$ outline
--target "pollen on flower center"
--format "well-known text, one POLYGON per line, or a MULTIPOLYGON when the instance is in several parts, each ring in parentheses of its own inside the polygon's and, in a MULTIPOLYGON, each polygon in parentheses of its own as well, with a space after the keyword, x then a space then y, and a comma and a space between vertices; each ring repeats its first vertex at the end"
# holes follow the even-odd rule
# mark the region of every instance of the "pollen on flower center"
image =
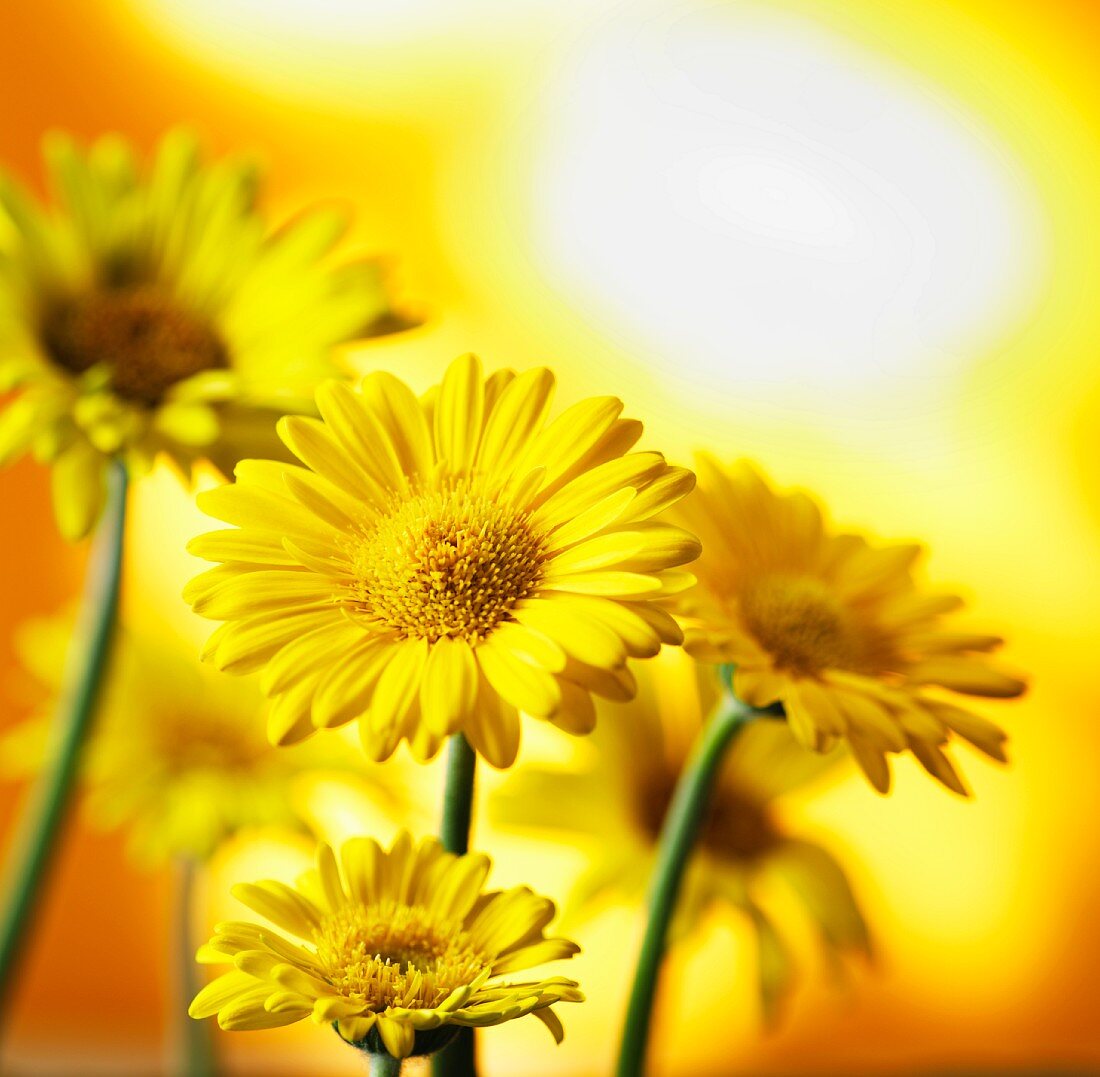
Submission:
POLYGON ((740 609, 745 626, 761 646, 768 651, 777 667, 799 674, 813 674, 827 668, 860 668, 865 660, 860 636, 850 614, 820 582, 808 577, 773 575, 754 580, 740 594, 740 609))
POLYGON ((54 310, 43 326, 43 339, 54 361, 67 370, 79 374, 101 364, 108 370, 111 388, 122 397, 149 405, 157 404, 171 386, 204 370, 225 368, 229 363, 223 342, 207 324, 154 289, 142 286, 96 292, 54 310))
POLYGON ((353 549, 354 579, 351 589, 352 606, 359 612, 409 638, 435 641, 443 637, 462 638, 474 644, 507 618, 512 607, 535 590, 541 576, 544 557, 542 540, 530 526, 525 513, 474 490, 466 481, 442 489, 423 492, 397 503, 393 510, 359 539, 353 549))
POLYGON ((490 965, 486 957, 475 950, 459 922, 435 919, 425 908, 388 903, 346 906, 326 916, 313 936, 318 958, 329 982, 343 994, 378 1012, 392 1006, 414 1009, 437 1007, 454 989, 470 983, 490 965))

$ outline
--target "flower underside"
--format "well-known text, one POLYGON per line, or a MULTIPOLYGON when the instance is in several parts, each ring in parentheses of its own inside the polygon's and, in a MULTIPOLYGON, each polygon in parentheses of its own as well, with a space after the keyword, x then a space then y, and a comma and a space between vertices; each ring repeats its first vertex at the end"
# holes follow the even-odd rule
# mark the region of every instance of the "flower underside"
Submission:
POLYGON ((537 590, 545 557, 542 538, 529 527, 527 514, 506 503, 495 501, 466 480, 435 490, 428 490, 397 501, 391 511, 358 538, 352 550, 353 580, 350 587, 352 607, 357 613, 404 638, 434 641, 445 637, 460 638, 474 645, 506 619, 514 605, 537 590))
POLYGON ((223 369, 228 366, 228 354, 222 341, 209 325, 154 287, 141 285, 98 291, 56 307, 47 317, 42 327, 43 340, 52 359, 64 370, 77 374, 102 366, 108 373, 110 386, 120 397, 146 405, 157 405, 174 385, 206 370, 223 369))
POLYGON ((334 988, 377 1013, 394 1006, 410 1009, 434 1008, 442 1003, 452 991, 475 980, 491 963, 472 946, 470 939, 458 921, 440 921, 423 908, 386 903, 348 906, 326 915, 314 936, 319 961, 334 988))

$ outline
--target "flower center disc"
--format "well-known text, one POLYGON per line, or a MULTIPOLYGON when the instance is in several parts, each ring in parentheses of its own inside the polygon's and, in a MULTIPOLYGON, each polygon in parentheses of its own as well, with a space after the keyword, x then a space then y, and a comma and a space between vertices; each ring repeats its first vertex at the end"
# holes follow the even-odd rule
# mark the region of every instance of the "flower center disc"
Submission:
POLYGON ((530 530, 525 514, 471 489, 468 482, 460 482, 441 490, 424 492, 401 502, 355 546, 352 604, 361 613, 406 637, 434 642, 443 637, 461 638, 472 644, 480 641, 505 619, 513 605, 533 592, 540 578, 543 559, 541 539, 530 530))
POLYGON ((762 647, 768 651, 776 665, 798 674, 814 674, 828 668, 858 668, 864 663, 863 647, 849 612, 833 597, 822 583, 811 578, 778 576, 770 576, 752 582, 740 595, 741 614, 746 627, 762 647))
POLYGON ((109 372, 110 386, 122 397, 149 405, 158 404, 171 386, 204 370, 225 368, 229 363, 223 343, 208 325, 146 286, 96 292, 58 309, 46 322, 42 335, 53 359, 64 369, 79 374, 102 364, 109 372))
POLYGON ((393 1006, 424 1009, 438 1005, 456 988, 472 982, 489 964, 473 947, 460 923, 435 921, 426 909, 386 903, 374 906, 352 905, 326 916, 314 936, 319 960, 331 984, 347 997, 362 1001, 378 1012, 393 1006))
MULTIPOLYGON (((719 783, 713 792, 699 835, 700 846, 718 857, 747 861, 751 860, 775 847, 781 839, 766 808, 719 783)), ((664 771, 641 790, 637 802, 638 818, 644 832, 654 843, 661 833, 666 812, 673 798, 678 774, 664 771)))

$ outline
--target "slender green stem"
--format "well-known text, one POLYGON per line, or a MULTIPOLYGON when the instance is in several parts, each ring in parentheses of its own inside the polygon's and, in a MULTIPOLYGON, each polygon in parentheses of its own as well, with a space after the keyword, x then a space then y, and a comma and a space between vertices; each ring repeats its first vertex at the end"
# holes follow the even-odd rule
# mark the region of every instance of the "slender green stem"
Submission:
POLYGON ((196 949, 193 929, 196 887, 200 865, 190 858, 183 858, 178 865, 176 901, 176 951, 175 955, 177 990, 173 1003, 174 1013, 180 1016, 177 1048, 180 1053, 177 1071, 180 1077, 214 1077, 216 1068, 210 1032, 210 1022, 193 1020, 188 1014, 188 1006, 201 987, 195 955, 196 949))
MULTIPOLYGON (((449 744, 440 836, 442 844, 448 851, 461 855, 468 851, 473 807, 476 761, 476 753, 462 734, 454 734, 449 744)), ((452 1043, 432 1057, 432 1077, 476 1077, 476 1054, 473 1028, 461 1028, 452 1043)))
POLYGON ((440 840, 447 851, 462 855, 468 851, 473 805, 476 759, 476 753, 462 734, 455 734, 450 741, 447 760, 446 781, 444 790, 440 840))
POLYGON ((375 1053, 370 1056, 370 1077, 399 1077, 402 1066, 402 1060, 394 1058, 387 1053, 375 1053))
POLYGON ((97 531, 86 572, 80 619, 75 640, 66 662, 64 688, 57 711, 51 757, 41 775, 20 820, 19 830, 6 873, 6 898, 0 922, 0 1012, 8 1012, 6 1003, 13 987, 17 968, 30 933, 31 921, 67 813, 86 735, 106 668, 117 611, 120 586, 127 489, 127 477, 123 464, 114 464, 109 475, 107 503, 97 531))
POLYGON ((678 783, 662 827, 649 899, 649 918, 636 966, 633 985, 628 1005, 616 1075, 620 1077, 642 1077, 652 1010, 669 925, 674 912, 683 876, 708 806, 709 796, 727 748, 741 728, 756 714, 754 710, 728 694, 702 730, 678 783))

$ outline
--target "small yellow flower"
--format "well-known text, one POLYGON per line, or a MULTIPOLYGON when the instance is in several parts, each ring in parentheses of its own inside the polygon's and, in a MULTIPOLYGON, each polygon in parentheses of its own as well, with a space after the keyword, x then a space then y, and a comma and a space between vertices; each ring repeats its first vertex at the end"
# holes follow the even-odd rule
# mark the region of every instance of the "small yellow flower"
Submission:
POLYGON ((358 393, 338 381, 324 384, 316 396, 323 421, 291 416, 280 423, 280 435, 306 467, 247 460, 237 467, 237 483, 201 494, 200 507, 237 528, 200 536, 188 548, 220 565, 194 579, 184 592, 197 613, 226 622, 212 637, 206 653, 227 671, 265 668, 262 684, 274 698, 274 738, 282 744, 358 718, 362 742, 372 759, 386 759, 405 738, 419 760, 433 757, 445 737, 459 729, 491 764, 510 766, 520 743, 519 712, 546 719, 575 734, 588 733, 596 720, 591 694, 629 700, 635 688, 626 658, 654 655, 662 642, 680 643, 681 630, 654 601, 692 584, 694 578, 677 568, 699 554, 694 537, 654 518, 690 490, 695 478, 654 452, 626 453, 642 432, 639 422, 619 418, 622 402, 609 397, 585 400, 546 423, 554 378, 546 368, 483 377, 477 360, 468 355, 452 363, 439 388, 420 401, 399 379, 379 372, 366 377, 358 393))
POLYGON ((1001 762, 1005 734, 989 721, 961 707, 937 688, 974 696, 1011 697, 1024 692, 1024 682, 998 669, 985 655, 1001 643, 998 637, 942 627, 943 615, 963 605, 958 596, 921 592, 911 572, 921 547, 911 544, 876 546, 861 537, 829 530, 815 502, 803 493, 777 494, 748 462, 725 469, 707 456, 699 460, 700 486, 683 504, 681 518, 701 536, 706 553, 696 567, 699 585, 681 599, 688 617, 685 648, 702 661, 734 663, 733 686, 738 697, 756 707, 781 703, 795 737, 806 747, 821 750, 843 737, 874 788, 885 794, 891 783, 886 754, 910 750, 932 776, 962 796, 967 791, 942 747, 955 733, 1001 762))
MULTIPOLYGON (((273 749, 263 735, 263 716, 269 705, 253 678, 230 682, 192 659, 192 646, 172 637, 162 624, 144 623, 141 631, 123 631, 117 640, 95 725, 92 730, 83 777, 90 823, 102 829, 124 829, 129 853, 140 865, 155 866, 174 857, 205 859, 226 839, 250 826, 305 829, 292 804, 291 785, 313 768, 346 769, 346 754, 321 746, 303 745, 289 752, 273 749)), ((8 775, 23 777, 36 772, 45 756, 71 628, 71 617, 57 617, 29 623, 16 638, 26 670, 50 695, 43 710, 10 729, 0 742, 0 765, 8 775)))
POLYGON ((237 885, 232 892, 240 901, 297 940, 292 942, 270 928, 246 922, 225 923, 199 952, 199 961, 236 965, 198 993, 188 1012, 196 1019, 216 1015, 226 1030, 255 1030, 290 1024, 310 1016, 317 1024, 333 1024, 344 1041, 374 1053, 383 1049, 397 1059, 441 1049, 460 1026, 482 1028, 534 1013, 560 1042, 564 1032, 552 1005, 583 1000, 575 982, 558 977, 507 984, 499 976, 575 955, 579 948, 568 940, 543 936, 556 911, 552 902, 523 886, 505 892, 482 890, 491 863, 483 854, 450 855, 432 838, 415 845, 404 831, 387 852, 369 838, 355 838, 342 845, 339 862, 328 845, 318 847, 318 867, 300 878, 295 888, 273 881, 237 885))
MULTIPOLYGON (((641 900, 650 883, 661 826, 693 743, 718 694, 713 671, 698 666, 681 653, 667 651, 647 665, 628 721, 602 721, 592 738, 596 751, 587 763, 573 768, 520 766, 491 801, 493 815, 502 826, 538 832, 586 850, 591 860, 565 907, 568 917, 588 915, 612 895, 641 900)), ((711 794, 710 806, 682 887, 672 933, 685 936, 715 906, 726 905, 741 911, 753 925, 758 943, 758 979, 765 1015, 771 1019, 794 982, 794 959, 775 924, 786 908, 781 901, 769 908, 775 883, 787 885, 815 924, 829 956, 869 952, 867 929, 843 869, 822 845, 793 836, 783 822, 777 801, 834 768, 841 757, 805 752, 782 722, 761 719, 743 729, 731 747, 711 794)))
POLYGON ((21 390, 0 416, 0 464, 30 450, 52 465, 55 508, 61 530, 70 538, 87 532, 103 504, 105 463, 118 455, 139 471, 162 450, 186 473, 196 459, 207 458, 226 470, 241 456, 272 444, 274 418, 304 406, 318 381, 335 373, 329 351, 333 345, 384 327, 389 312, 377 263, 363 262, 333 270, 322 262, 345 228, 342 213, 313 210, 271 233, 256 205, 257 174, 243 159, 204 166, 194 137, 180 131, 165 137, 146 171, 141 171, 128 144, 115 137, 102 138, 85 153, 65 136, 52 136, 46 146, 57 211, 44 209, 11 179, 0 174, 0 388, 21 390))

